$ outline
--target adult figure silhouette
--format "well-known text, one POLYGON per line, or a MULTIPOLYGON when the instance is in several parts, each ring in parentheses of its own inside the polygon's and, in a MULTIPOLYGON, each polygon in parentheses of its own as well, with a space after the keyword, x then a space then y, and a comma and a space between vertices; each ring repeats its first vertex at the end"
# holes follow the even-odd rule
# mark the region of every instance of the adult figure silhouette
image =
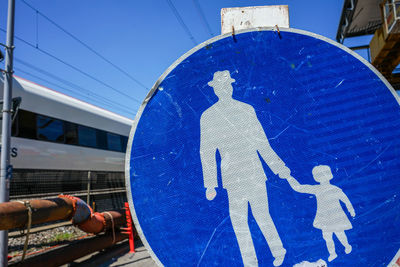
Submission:
POLYGON ((223 188, 227 190, 228 197, 230 218, 238 243, 244 266, 257 266, 258 263, 248 223, 249 205, 253 215, 267 242, 274 258, 273 265, 278 267, 283 263, 286 252, 269 212, 268 200, 266 184, 266 178, 259 155, 262 157, 273 173, 278 174, 282 178, 290 178, 290 171, 271 147, 260 123, 252 106, 232 98, 233 90, 232 83, 236 81, 231 78, 229 70, 215 72, 212 80, 208 84, 214 91, 219 100, 203 113, 200 120, 201 136, 200 153, 207 200, 213 200, 217 194, 215 189, 218 185, 217 172, 216 151, 219 151, 221 158, 221 172, 223 188))

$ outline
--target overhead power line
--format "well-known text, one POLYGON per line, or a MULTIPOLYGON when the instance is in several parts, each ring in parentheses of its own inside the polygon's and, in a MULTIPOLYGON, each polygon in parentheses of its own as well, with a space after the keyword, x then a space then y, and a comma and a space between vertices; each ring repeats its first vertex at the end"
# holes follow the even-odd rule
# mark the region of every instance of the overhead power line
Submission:
POLYGON ((199 0, 192 0, 201 19, 203 23, 203 25, 209 33, 212 38, 214 35, 208 22, 203 11, 199 2, 197 1, 199 0))
POLYGON ((75 92, 72 90, 55 83, 43 78, 38 76, 31 73, 15 67, 13 68, 19 73, 23 73, 26 75, 28 75, 34 78, 42 81, 52 86, 54 86, 58 88, 60 88, 66 91, 72 92, 75 94, 80 95, 80 97, 85 97, 92 100, 93 101, 99 103, 99 104, 114 108, 115 109, 123 112, 127 114, 131 114, 132 115, 133 113, 122 108, 116 107, 108 103, 105 103, 100 100, 91 98, 86 95, 82 93, 75 92))
MULTIPOLYGON (((106 83, 98 79, 84 71, 61 59, 48 52, 21 38, 15 35, 14 37, 18 40, 33 48, 50 57, 63 64, 80 73, 89 78, 118 93, 140 104, 142 102, 137 99, 106 83)), ((7 32, 2 28, 0 28, 0 31, 7 32)))
MULTIPOLYGON (((39 73, 57 81, 71 88, 73 88, 76 90, 67 89, 56 84, 52 83, 52 84, 71 92, 77 93, 86 97, 91 97, 92 100, 101 101, 104 103, 108 103, 108 105, 113 107, 118 108, 128 113, 132 113, 131 107, 125 106, 121 104, 104 97, 78 85, 64 79, 49 72, 45 70, 35 66, 27 62, 16 57, 14 57, 15 61, 29 68, 34 70, 39 73), (85 91, 86 95, 83 93, 85 91)), ((48 83, 50 83, 49 81, 42 79, 44 78, 39 77, 20 69, 19 71, 23 72, 29 75, 39 79, 43 80, 48 83)))
POLYGON ((199 44, 198 43, 195 39, 187 26, 178 12, 174 5, 171 1, 172 0, 166 0, 168 4, 178 21, 181 25, 187 34, 194 44, 195 45, 199 44))
POLYGON ((87 44, 71 33, 62 27, 53 20, 28 3, 24 0, 20 1, 33 10, 38 14, 48 21, 60 30, 66 34, 96 55, 106 62, 125 75, 147 91, 150 89, 147 87, 137 79, 108 59, 106 58, 87 44))

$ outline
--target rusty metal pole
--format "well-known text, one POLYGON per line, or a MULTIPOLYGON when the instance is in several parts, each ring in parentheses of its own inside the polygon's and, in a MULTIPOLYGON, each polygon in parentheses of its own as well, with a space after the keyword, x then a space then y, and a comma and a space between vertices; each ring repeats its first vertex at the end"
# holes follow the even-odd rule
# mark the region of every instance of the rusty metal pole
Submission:
MULTIPOLYGON (((9 199, 9 188, 11 176, 10 153, 11 118, 12 81, 13 67, 14 29, 15 0, 9 0, 8 5, 7 33, 6 46, 6 56, 4 76, 5 76, 4 85, 2 119, 1 155, 0 170, 0 203, 7 202, 9 199)), ((8 266, 8 231, 0 231, 0 266, 8 266)))
MULTIPOLYGON (((29 202, 32 209, 32 225, 59 220, 69 220, 73 216, 74 210, 74 201, 68 198, 54 198, 56 199, 42 200, 30 200, 29 202)), ((26 206, 22 202, 16 201, 11 202, 3 203, 0 204, 0 230, 6 230, 16 228, 20 228, 25 227, 28 221, 28 211, 26 206)))
MULTIPOLYGON (((29 205, 32 210, 31 225, 50 222, 60 220, 70 220, 75 215, 76 203, 74 199, 67 197, 60 197, 52 199, 44 200, 38 199, 29 201, 29 205)), ((95 213, 85 221, 76 225, 82 230, 89 233, 98 233, 108 229, 114 228, 126 224, 126 219, 124 210, 119 210, 115 211, 107 211, 100 213, 95 213)), ((13 201, 14 202, 0 203, 0 230, 5 230, 26 227, 28 220, 28 210, 23 202, 13 201)))
POLYGON ((84 239, 67 246, 63 246, 38 255, 27 258, 24 262, 18 262, 10 266, 17 266, 21 267, 24 266, 29 267, 54 266, 58 266, 72 262, 76 259, 80 258, 97 251, 108 248, 121 241, 127 238, 127 236, 118 232, 114 235, 109 232, 92 238, 84 239))

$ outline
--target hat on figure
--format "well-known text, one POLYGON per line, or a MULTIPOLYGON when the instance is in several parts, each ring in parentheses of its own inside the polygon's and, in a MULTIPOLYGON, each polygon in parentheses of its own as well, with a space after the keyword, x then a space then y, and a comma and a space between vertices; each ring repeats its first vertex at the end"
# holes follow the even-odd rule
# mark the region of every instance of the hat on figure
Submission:
POLYGON ((223 70, 225 71, 218 71, 214 73, 213 80, 207 83, 210 87, 214 87, 214 86, 219 84, 219 85, 223 84, 227 82, 231 83, 235 82, 235 79, 231 78, 230 73, 228 70, 223 70))

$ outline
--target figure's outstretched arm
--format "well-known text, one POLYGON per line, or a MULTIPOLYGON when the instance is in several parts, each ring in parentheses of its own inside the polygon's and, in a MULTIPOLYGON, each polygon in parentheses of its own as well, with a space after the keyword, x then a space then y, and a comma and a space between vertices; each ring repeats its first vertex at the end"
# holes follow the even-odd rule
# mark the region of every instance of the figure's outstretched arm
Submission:
POLYGON ((264 130, 259 121, 254 110, 252 110, 252 114, 250 115, 252 119, 252 136, 254 141, 257 145, 257 149, 262 157, 274 174, 279 174, 280 178, 286 179, 290 177, 290 170, 285 164, 282 160, 272 148, 269 142, 264 130))
POLYGON ((297 192, 302 193, 314 194, 315 193, 314 186, 312 185, 301 185, 295 178, 291 177, 287 179, 287 180, 292 189, 297 192))
POLYGON ((348 198, 340 188, 341 194, 340 200, 345 204, 345 205, 347 209, 352 217, 355 217, 355 211, 349 199, 348 198))
POLYGON ((200 135, 201 140, 200 141, 200 155, 202 167, 203 175, 204 186, 207 190, 206 193, 207 200, 213 200, 216 194, 215 188, 218 186, 217 173, 216 152, 217 148, 214 144, 214 140, 215 136, 212 136, 212 129, 209 128, 206 122, 202 116, 200 123, 201 132, 200 135))

